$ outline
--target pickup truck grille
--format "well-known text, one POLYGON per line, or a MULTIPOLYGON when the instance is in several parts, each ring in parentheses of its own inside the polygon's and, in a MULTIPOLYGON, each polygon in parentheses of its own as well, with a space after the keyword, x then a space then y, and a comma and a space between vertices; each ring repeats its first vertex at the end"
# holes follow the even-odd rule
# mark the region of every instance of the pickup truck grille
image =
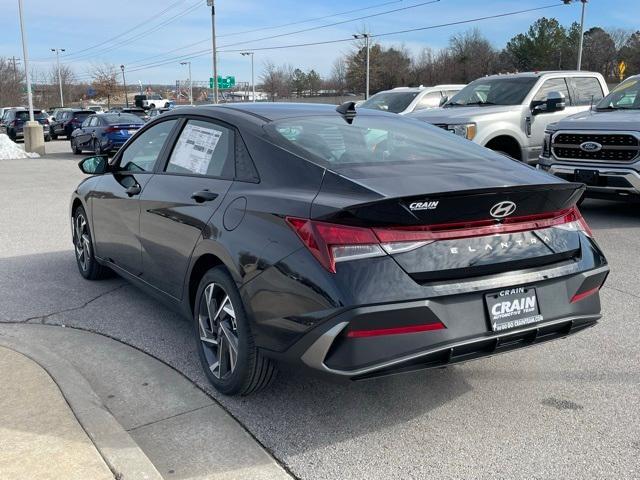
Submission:
POLYGON ((554 138, 551 145, 554 156, 559 159, 574 161, 584 161, 629 162, 635 159, 638 155, 640 151, 640 142, 638 138, 632 134, 616 133, 608 134, 592 133, 559 133, 554 138), (585 151, 580 146, 586 142, 594 142, 602 146, 601 150, 596 151, 585 151))

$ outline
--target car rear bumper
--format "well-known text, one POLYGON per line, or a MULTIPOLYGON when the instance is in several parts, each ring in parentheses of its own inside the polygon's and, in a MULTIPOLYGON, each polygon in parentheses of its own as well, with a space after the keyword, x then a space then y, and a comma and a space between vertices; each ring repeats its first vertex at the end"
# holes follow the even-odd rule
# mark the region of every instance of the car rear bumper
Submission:
POLYGON ((576 171, 577 169, 598 171, 598 183, 591 185, 587 184, 587 191, 591 193, 612 194, 612 195, 623 194, 631 194, 640 195, 640 173, 636 170, 627 166, 598 166, 586 164, 581 164, 573 165, 549 163, 549 159, 541 157, 539 163, 540 168, 568 181, 576 181, 576 171))
POLYGON ((328 318, 306 334, 286 351, 276 357, 287 361, 300 362, 312 369, 325 374, 355 380, 438 367, 505 352, 568 336, 596 324, 601 317, 599 295, 595 293, 576 302, 570 300, 578 292, 604 282, 609 270, 607 265, 570 276, 527 284, 536 288, 542 319, 537 323, 498 332, 492 331, 484 297, 488 290, 421 300, 379 305, 368 305, 344 310, 328 318), (436 322, 442 324, 444 328, 406 333, 360 337, 351 336, 348 332, 382 324, 404 325, 429 324, 436 322))

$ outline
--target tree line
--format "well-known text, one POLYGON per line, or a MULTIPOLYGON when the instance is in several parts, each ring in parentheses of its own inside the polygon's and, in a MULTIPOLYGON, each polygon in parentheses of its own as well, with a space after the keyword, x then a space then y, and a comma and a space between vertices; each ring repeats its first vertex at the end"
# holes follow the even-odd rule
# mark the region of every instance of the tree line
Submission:
MULTIPOLYGON (((439 50, 426 47, 413 56, 403 45, 386 47, 374 41, 370 48, 370 93, 401 86, 413 86, 449 83, 466 83, 488 74, 538 70, 576 69, 580 31, 577 22, 565 27, 556 19, 543 17, 535 21, 526 31, 511 38, 503 48, 496 48, 477 28, 451 36, 447 47, 439 50)), ((329 74, 323 77, 314 69, 305 71, 287 64, 278 65, 269 60, 264 63, 258 88, 268 94, 271 100, 286 98, 328 95, 362 94, 365 90, 366 50, 364 43, 357 43, 349 53, 336 58, 329 74)), ((584 33, 582 65, 583 69, 602 73, 608 82, 615 83, 630 75, 640 73, 640 32, 614 28, 593 27, 584 33)), ((87 98, 87 92, 92 89, 94 97, 106 101, 115 97, 123 99, 118 67, 109 64, 95 65, 88 71, 89 81, 79 82, 72 68, 64 63, 60 68, 65 103, 77 102, 87 98)), ((24 71, 12 59, 0 57, 0 106, 20 105, 26 103, 25 94, 24 71)), ((46 107, 59 105, 58 71, 54 64, 47 72, 31 71, 34 102, 46 107)))

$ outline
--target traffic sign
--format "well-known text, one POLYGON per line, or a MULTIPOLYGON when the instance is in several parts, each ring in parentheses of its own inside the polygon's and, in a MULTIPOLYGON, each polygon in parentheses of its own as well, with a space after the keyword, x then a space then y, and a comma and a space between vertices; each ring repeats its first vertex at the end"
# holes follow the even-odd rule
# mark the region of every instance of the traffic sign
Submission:
MULTIPOLYGON (((236 82, 235 81, 235 76, 229 76, 225 77, 219 76, 217 81, 218 85, 218 89, 229 89, 235 86, 236 82)), ((213 88, 213 77, 210 77, 210 88, 213 88)))

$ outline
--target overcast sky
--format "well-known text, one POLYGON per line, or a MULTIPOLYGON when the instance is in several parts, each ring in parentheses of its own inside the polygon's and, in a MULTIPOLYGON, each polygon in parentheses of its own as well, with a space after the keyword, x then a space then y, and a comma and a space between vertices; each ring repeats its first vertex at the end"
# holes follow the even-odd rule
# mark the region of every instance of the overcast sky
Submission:
MULTIPOLYGON (((445 0, 366 19, 355 18, 419 4, 425 0, 322 0, 216 0, 217 25, 220 75, 236 75, 237 81, 248 81, 250 77, 250 61, 232 50, 295 44, 346 38, 365 29, 375 34, 440 24, 549 5, 560 5, 555 8, 507 17, 384 37, 379 40, 383 45, 404 45, 414 53, 427 46, 436 49, 446 46, 450 36, 476 26, 498 48, 514 35, 525 30, 540 16, 557 17, 565 26, 580 19, 580 3, 564 6, 560 0, 445 0), (351 20, 346 23, 270 39, 261 38, 351 20), (281 25, 310 20, 316 20, 285 26, 281 25)), ((197 54, 210 47, 211 25, 210 13, 205 0, 67 0, 63 1, 24 0, 29 54, 35 66, 44 71, 51 68, 52 47, 65 48, 68 58, 61 57, 61 61, 68 62, 80 78, 85 77, 92 63, 126 64, 129 71, 127 83, 170 83, 187 78, 186 68, 179 65, 180 55, 197 54), (163 61, 170 63, 149 69, 145 64, 163 61)), ((266 59, 279 63, 287 63, 305 70, 314 68, 323 75, 329 75, 334 58, 353 49, 353 42, 254 52, 257 78, 266 59)), ((594 26, 640 29, 640 0, 590 0, 587 7, 586 28, 594 26)), ((20 41, 17 0, 0 0, 0 56, 23 56, 20 41)), ((207 80, 211 75, 211 55, 205 54, 192 60, 193 80, 207 80)))

